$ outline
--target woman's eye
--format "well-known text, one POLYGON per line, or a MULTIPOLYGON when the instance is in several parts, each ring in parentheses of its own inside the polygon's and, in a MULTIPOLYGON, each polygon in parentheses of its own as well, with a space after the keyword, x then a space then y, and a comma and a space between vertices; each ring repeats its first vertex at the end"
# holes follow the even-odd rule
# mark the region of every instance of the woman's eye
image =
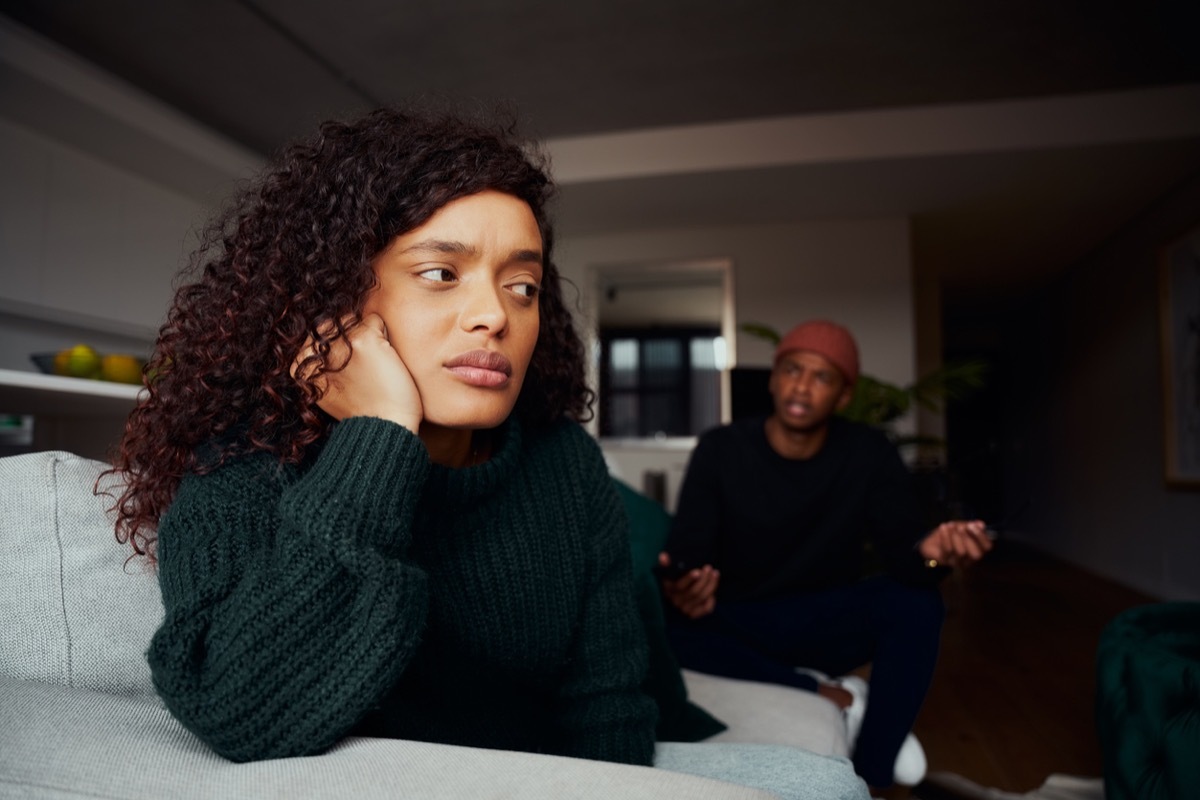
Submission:
POLYGON ((418 273, 418 276, 432 281, 441 282, 450 282, 456 279, 452 270, 444 267, 437 267, 424 270, 418 273))
POLYGON ((531 298, 535 297, 541 289, 534 283, 520 283, 512 285, 511 290, 522 297, 531 298))

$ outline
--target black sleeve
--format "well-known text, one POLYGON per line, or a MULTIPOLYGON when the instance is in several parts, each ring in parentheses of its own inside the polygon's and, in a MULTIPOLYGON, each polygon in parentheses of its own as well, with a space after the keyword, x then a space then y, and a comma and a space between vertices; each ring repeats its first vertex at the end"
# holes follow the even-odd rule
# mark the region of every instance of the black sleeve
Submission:
POLYGON ((932 585, 941 579, 949 570, 944 567, 929 568, 916 549, 926 533, 912 476, 893 445, 881 435, 874 445, 878 450, 871 478, 868 511, 870 519, 870 536, 882 560, 884 569, 899 581, 915 585, 932 585))

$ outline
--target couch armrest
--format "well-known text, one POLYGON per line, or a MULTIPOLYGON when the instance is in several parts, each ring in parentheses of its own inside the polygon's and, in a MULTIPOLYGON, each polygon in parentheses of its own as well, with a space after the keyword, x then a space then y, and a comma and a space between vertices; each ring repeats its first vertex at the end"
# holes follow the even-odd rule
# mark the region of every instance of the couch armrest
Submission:
POLYGON ((409 741, 359 738, 348 739, 321 756, 235 764, 216 756, 155 702, 0 676, 0 796, 28 798, 234 798, 283 797, 372 799, 406 797, 453 800, 499 798, 576 798, 580 800, 694 798, 705 800, 764 800, 774 796, 765 792, 718 781, 664 770, 533 754, 468 748, 409 741))

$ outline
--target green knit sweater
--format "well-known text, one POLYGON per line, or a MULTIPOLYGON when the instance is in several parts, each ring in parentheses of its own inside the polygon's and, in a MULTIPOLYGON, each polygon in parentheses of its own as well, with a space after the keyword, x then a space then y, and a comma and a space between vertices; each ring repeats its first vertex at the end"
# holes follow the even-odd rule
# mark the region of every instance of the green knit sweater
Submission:
POLYGON ((646 668, 646 640, 635 615, 626 519, 596 444, 577 424, 564 422, 533 434, 511 421, 501 428, 492 459, 474 468, 452 469, 432 464, 420 440, 399 425, 369 417, 337 423, 320 454, 301 467, 282 467, 266 454, 238 459, 204 476, 187 476, 159 527, 158 558, 165 617, 147 652, 155 686, 171 713, 225 758, 242 761, 320 753, 347 735, 374 735, 650 765, 654 746, 655 705, 638 690, 646 668))

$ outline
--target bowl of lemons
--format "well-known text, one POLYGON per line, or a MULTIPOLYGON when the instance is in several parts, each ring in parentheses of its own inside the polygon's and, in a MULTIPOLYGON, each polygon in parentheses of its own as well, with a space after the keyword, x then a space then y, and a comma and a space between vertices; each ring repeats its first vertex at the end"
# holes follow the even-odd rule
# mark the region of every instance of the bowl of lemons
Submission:
POLYGON ((103 380, 114 382, 141 385, 145 361, 137 356, 126 354, 101 354, 92 346, 81 344, 53 353, 39 353, 31 355, 31 359, 42 373, 70 377, 103 380))

